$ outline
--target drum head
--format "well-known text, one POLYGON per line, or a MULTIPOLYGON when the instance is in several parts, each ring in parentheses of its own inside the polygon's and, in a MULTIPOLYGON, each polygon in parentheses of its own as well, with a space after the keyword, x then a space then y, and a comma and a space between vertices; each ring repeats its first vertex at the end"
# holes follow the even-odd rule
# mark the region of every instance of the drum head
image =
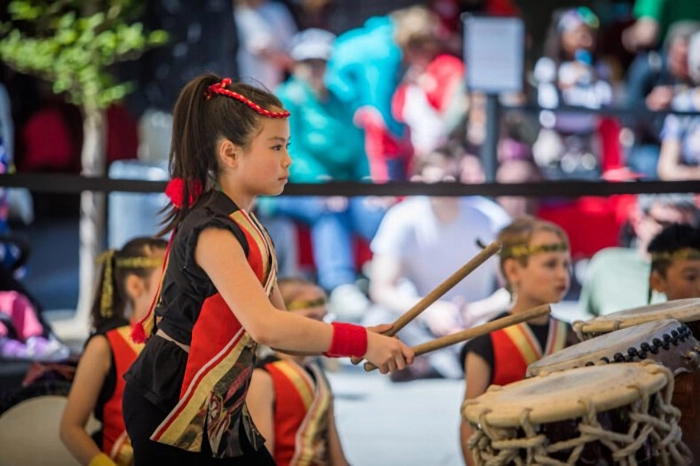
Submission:
POLYGON ((587 412, 585 404, 580 400, 589 400, 597 412, 607 411, 628 405, 639 399, 639 392, 635 387, 645 388, 651 393, 656 393, 668 383, 668 373, 655 363, 629 363, 584 367, 539 376, 504 386, 493 386, 484 394, 472 400, 467 400, 463 406, 463 415, 470 423, 479 424, 482 413, 490 426, 506 428, 519 426, 524 412, 529 411, 529 421, 534 424, 557 422, 581 417, 587 412))
POLYGON ((574 323, 574 327, 579 331, 585 333, 605 333, 619 329, 641 324, 647 322, 663 319, 675 319, 681 322, 691 322, 700 321, 700 298, 688 298, 623 310, 603 316, 597 317, 588 321, 578 321, 574 323))
MULTIPOLYGON (((27 399, 10 408, 0 416, 0 443, 2 450, 0 457, 0 466, 34 465, 39 466, 68 466, 79 465, 78 461, 74 459, 60 439, 59 434, 60 421, 67 401, 67 397, 50 395, 27 399)), ((91 416, 87 426, 88 432, 98 429, 100 424, 91 416)))
MULTIPOLYGON (((656 338, 663 342, 665 336, 670 339, 674 331, 677 336, 685 326, 675 319, 664 319, 656 322, 649 322, 598 336, 563 349, 531 364, 527 370, 527 376, 531 377, 542 372, 552 372, 608 362, 637 362, 641 359, 637 357, 631 358, 629 354, 630 347, 641 352, 641 345, 645 343, 653 346, 653 340, 656 338), (626 359, 616 360, 615 355, 621 356, 626 359)), ((691 367, 683 367, 683 361, 681 357, 684 349, 692 350, 698 346, 698 341, 689 334, 682 343, 676 338, 675 344, 671 345, 667 343, 668 350, 660 348, 657 355, 648 352, 645 357, 661 362, 675 372, 679 370, 690 371, 691 367)), ((686 327, 686 333, 691 333, 686 327)))

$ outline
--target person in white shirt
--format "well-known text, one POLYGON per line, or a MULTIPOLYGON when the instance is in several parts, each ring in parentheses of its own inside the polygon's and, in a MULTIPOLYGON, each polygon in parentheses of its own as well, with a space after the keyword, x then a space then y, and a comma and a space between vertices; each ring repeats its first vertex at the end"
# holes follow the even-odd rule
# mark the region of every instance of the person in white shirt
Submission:
MULTIPOLYGON (((481 249, 477 242, 487 244, 495 239, 497 232, 512 220, 495 202, 479 196, 460 198, 418 196, 403 201, 388 210, 371 244, 373 259, 369 275, 371 299, 376 306, 368 315, 368 321, 392 321, 405 312, 478 253, 481 249)), ((483 323, 507 308, 510 300, 508 292, 498 286, 498 262, 493 257, 478 268, 427 309, 414 321, 399 332, 399 337, 411 346, 483 323)), ((462 378, 463 374, 454 347, 428 354, 408 371, 403 371, 391 379, 398 381, 424 377, 462 378)), ((459 163, 445 151, 435 151, 418 161, 416 181, 431 182, 455 180, 459 163)))

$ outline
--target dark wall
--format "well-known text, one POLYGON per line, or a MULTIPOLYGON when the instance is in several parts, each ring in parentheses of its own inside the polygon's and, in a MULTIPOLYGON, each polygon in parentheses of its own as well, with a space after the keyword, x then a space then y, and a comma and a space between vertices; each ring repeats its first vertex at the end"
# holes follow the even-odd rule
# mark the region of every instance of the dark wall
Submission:
POLYGON ((162 29, 170 34, 169 44, 147 52, 137 61, 124 63, 119 73, 123 78, 134 80, 137 84, 137 89, 127 99, 127 103, 134 115, 140 116, 146 108, 151 107, 166 111, 171 111, 180 90, 190 79, 204 72, 213 72, 223 76, 237 77, 236 57, 237 45, 237 37, 233 14, 233 0, 148 0, 144 19, 145 27, 149 30, 162 29))

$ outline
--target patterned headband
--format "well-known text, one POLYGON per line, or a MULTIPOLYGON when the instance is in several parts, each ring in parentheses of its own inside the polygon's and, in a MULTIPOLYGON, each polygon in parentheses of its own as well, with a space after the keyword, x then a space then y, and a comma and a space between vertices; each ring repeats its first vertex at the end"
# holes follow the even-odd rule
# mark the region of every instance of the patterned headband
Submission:
POLYGON ((310 300, 302 300, 292 301, 286 304, 286 307, 288 311, 307 309, 324 306, 328 303, 325 297, 321 297, 316 299, 310 300))
POLYGON ((692 248, 685 248, 670 252, 659 252, 651 253, 652 262, 661 261, 689 260, 700 260, 700 250, 692 248))
POLYGON ((112 285, 114 268, 155 268, 162 265, 164 259, 157 257, 133 257, 114 260, 115 249, 110 249, 101 254, 97 260, 97 264, 104 264, 104 276, 102 284, 102 292, 100 304, 100 313, 103 318, 107 319, 113 317, 113 311, 112 306, 114 289, 112 285))
POLYGON ((232 91, 226 88, 232 83, 231 78, 224 78, 220 83, 216 83, 210 86, 209 87, 205 94, 205 98, 208 100, 212 98, 214 94, 220 94, 230 97, 243 103, 262 116, 269 118, 286 118, 290 116, 290 112, 286 110, 280 112, 276 112, 265 109, 256 103, 244 96, 238 93, 232 91))
POLYGON ((525 245, 518 245, 507 248, 503 248, 500 253, 500 258, 505 259, 512 258, 516 259, 528 257, 541 253, 558 252, 565 252, 569 251, 569 246, 565 243, 556 243, 554 244, 547 244, 535 246, 525 245))

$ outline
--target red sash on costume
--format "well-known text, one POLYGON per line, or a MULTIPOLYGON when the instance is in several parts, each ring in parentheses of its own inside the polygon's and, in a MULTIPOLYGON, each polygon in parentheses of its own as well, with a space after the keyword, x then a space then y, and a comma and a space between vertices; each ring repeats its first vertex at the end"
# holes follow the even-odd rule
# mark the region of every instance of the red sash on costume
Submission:
POLYGON ((524 379, 528 365, 546 356, 562 349, 566 346, 567 324, 550 316, 549 323, 549 330, 546 347, 544 352, 528 324, 523 323, 492 332, 491 337, 494 352, 493 385, 506 385, 524 379))
MULTIPOLYGON (((175 446, 193 452, 201 451, 204 428, 206 424, 208 438, 214 458, 234 457, 243 455, 239 435, 242 423, 249 441, 256 450, 262 447, 257 440, 245 402, 246 395, 255 361, 256 344, 242 326, 219 293, 205 300, 192 332, 192 337, 186 370, 178 404, 151 436, 152 440, 175 446)), ((229 216, 241 229, 245 235, 249 246, 248 263, 269 296, 276 281, 277 264, 271 240, 252 214, 237 210, 229 216)))
POLYGON ((122 400, 125 383, 123 376, 136 359, 144 345, 135 343, 131 340, 130 335, 131 327, 123 326, 106 333, 114 359, 116 374, 116 385, 113 395, 105 404, 103 409, 102 444, 102 451, 120 466, 132 464, 133 452, 130 441, 127 435, 122 410, 122 400))
POLYGON ((328 435, 328 416, 331 399, 330 387, 320 369, 315 365, 309 365, 315 376, 315 382, 305 369, 290 360, 282 360, 266 364, 266 369, 272 377, 275 393, 275 405, 274 420, 275 438, 274 459, 278 466, 321 466, 329 464, 327 439, 328 435))

